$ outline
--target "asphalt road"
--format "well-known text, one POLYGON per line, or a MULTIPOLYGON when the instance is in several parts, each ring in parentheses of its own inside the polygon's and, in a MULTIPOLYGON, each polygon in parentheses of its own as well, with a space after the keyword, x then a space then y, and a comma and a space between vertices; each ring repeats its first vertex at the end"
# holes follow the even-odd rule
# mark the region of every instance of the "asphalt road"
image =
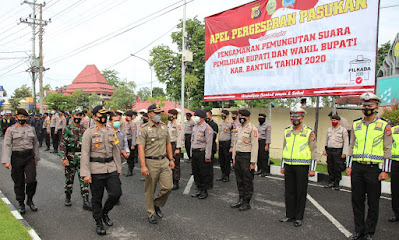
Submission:
MULTIPOLYGON (((165 216, 157 225, 148 224, 144 196, 144 183, 140 181, 139 169, 135 168, 134 177, 121 177, 123 194, 121 198, 121 203, 112 210, 109 215, 114 222, 114 227, 106 227, 107 236, 98 236, 95 232, 95 223, 90 212, 82 210, 82 200, 79 193, 79 187, 75 178, 74 190, 71 207, 64 206, 64 172, 59 156, 46 152, 41 148, 41 160, 38 166, 38 187, 34 202, 39 207, 39 212, 32 212, 28 209, 24 217, 38 233, 42 239, 67 239, 191 239, 341 239, 346 239, 345 234, 354 230, 353 216, 349 191, 336 191, 324 188, 317 184, 310 184, 308 190, 309 198, 314 199, 315 205, 308 200, 303 227, 295 228, 292 223, 280 223, 279 219, 285 216, 284 195, 284 181, 277 177, 255 177, 255 191, 251 210, 244 212, 240 212, 236 209, 231 209, 229 205, 237 200, 235 177, 231 175, 229 183, 214 182, 214 187, 210 192, 210 196, 204 200, 194 199, 183 192, 190 178, 191 166, 187 163, 182 163, 182 179, 180 183, 180 189, 172 192, 165 207, 162 209, 165 216)), ((392 215, 390 198, 383 197, 380 202, 380 210, 379 221, 374 239, 399 239, 399 223, 391 223, 386 220, 392 215)), ((17 205, 9 170, 1 166, 0 171, 0 189, 16 207, 17 205)), ((215 178, 220 175, 220 169, 214 168, 215 178)), ((192 186, 190 193, 194 190, 192 186)))

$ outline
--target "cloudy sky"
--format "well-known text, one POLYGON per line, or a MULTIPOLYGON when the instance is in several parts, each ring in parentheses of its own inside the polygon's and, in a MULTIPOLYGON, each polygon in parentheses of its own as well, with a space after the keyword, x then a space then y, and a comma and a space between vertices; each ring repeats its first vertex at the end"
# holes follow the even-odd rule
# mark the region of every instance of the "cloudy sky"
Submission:
MULTIPOLYGON (((108 68, 117 70, 121 78, 130 81, 134 81, 138 86, 137 90, 142 87, 150 87, 150 72, 148 64, 142 60, 129 56, 133 54, 149 60, 149 51, 155 46, 162 44, 168 45, 175 49, 171 41, 170 33, 177 30, 176 26, 183 15, 183 0, 153 0, 149 1, 127 0, 47 0, 43 15, 45 20, 51 18, 51 22, 46 26, 43 43, 44 53, 44 66, 51 69, 44 74, 44 84, 50 84, 52 88, 69 85, 85 66, 89 64, 95 64, 100 71, 108 68), (125 33, 114 36, 124 31, 125 33)), ((30 75, 25 71, 30 63, 28 56, 32 54, 32 28, 27 24, 19 23, 19 18, 27 18, 32 12, 31 5, 20 3, 24 0, 0 0, 0 84, 11 96, 15 89, 24 84, 32 85, 30 75)), ((397 19, 399 0, 380 0, 381 4, 378 40, 380 44, 394 39, 399 30, 399 23, 397 19)), ((207 16, 250 2, 246 0, 187 0, 187 18, 192 18, 196 16, 202 21, 207 16)), ((152 86, 164 86, 157 82, 152 86)), ((35 52, 38 56, 38 46, 35 52)), ((43 0, 36 0, 39 4, 43 0)), ((154 73, 153 79, 157 80, 154 73)))

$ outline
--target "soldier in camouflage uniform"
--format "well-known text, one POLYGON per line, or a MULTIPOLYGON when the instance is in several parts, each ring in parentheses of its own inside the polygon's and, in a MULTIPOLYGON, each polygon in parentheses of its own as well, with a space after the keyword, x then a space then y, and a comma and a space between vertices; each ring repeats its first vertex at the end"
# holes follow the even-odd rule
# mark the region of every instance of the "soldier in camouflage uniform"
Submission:
POLYGON ((82 117, 82 112, 79 110, 75 110, 72 112, 73 116, 73 123, 67 126, 65 130, 61 141, 60 148, 60 154, 62 158, 62 163, 65 168, 65 175, 66 179, 65 184, 65 192, 66 196, 65 201, 65 206, 72 206, 71 197, 74 179, 76 172, 78 175, 80 185, 81 193, 83 200, 83 209, 90 211, 92 210, 91 204, 88 200, 89 196, 89 189, 88 191, 89 184, 84 182, 83 178, 80 174, 80 165, 81 151, 82 137, 85 130, 85 127, 80 124, 82 117))

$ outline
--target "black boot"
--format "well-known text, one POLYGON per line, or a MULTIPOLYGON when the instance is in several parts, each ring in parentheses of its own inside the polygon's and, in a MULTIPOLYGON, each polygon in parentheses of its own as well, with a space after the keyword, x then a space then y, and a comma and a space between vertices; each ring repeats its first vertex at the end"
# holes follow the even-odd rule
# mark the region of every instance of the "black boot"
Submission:
POLYGON ((249 201, 244 201, 242 205, 239 207, 239 211, 245 211, 251 209, 251 207, 249 201))
POLYGON ((203 189, 198 197, 198 199, 205 199, 209 196, 208 195, 206 188, 204 191, 203 189))
POLYGON ((334 186, 334 180, 330 180, 329 184, 324 187, 326 188, 333 188, 334 186))
POLYGON ((223 178, 223 182, 229 182, 229 175, 225 175, 224 180, 223 178))
POLYGON ((28 206, 30 207, 31 211, 35 211, 34 212, 38 210, 38 209, 35 205, 32 200, 32 198, 28 198, 27 203, 28 206))
POLYGON ((96 233, 99 235, 104 235, 106 234, 106 230, 105 230, 101 219, 97 219, 96 222, 96 233))
POLYGON ((71 195, 68 193, 66 193, 65 201, 64 205, 67 206, 71 206, 72 205, 71 200, 71 195))
POLYGON ((113 226, 113 222, 112 221, 109 217, 107 213, 103 213, 102 219, 105 225, 109 226, 113 226))
POLYGON ((334 187, 335 190, 340 190, 340 188, 339 184, 340 180, 335 180, 334 187))
POLYGON ((126 174, 125 173, 125 177, 128 177, 133 175, 133 170, 129 168, 126 174))
POLYGON ((192 194, 191 193, 191 197, 199 197, 201 193, 201 192, 202 191, 198 190, 192 194))
POLYGON ((21 214, 25 214, 26 213, 25 206, 24 202, 22 201, 23 202, 19 202, 19 209, 18 209, 20 213, 21 214))
POLYGON ((88 196, 84 196, 83 199, 83 209, 88 211, 92 211, 92 207, 89 201, 88 196))
POLYGON ((243 203, 243 198, 240 197, 238 201, 236 203, 232 204, 231 203, 231 208, 239 208, 243 203))
POLYGON ((225 177, 225 175, 223 172, 221 177, 216 179, 216 181, 223 181, 225 177))
POLYGON ((179 181, 177 180, 173 180, 173 186, 172 190, 176 190, 179 189, 179 181))

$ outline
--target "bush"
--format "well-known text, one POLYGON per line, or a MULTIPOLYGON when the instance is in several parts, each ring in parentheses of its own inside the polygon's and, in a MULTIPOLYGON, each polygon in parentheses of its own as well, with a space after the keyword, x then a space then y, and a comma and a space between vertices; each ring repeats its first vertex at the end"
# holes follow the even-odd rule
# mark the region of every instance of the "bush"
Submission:
POLYGON ((382 117, 390 121, 393 126, 398 125, 399 123, 399 113, 398 104, 395 104, 397 105, 391 107, 391 110, 385 110, 382 115, 382 117))

